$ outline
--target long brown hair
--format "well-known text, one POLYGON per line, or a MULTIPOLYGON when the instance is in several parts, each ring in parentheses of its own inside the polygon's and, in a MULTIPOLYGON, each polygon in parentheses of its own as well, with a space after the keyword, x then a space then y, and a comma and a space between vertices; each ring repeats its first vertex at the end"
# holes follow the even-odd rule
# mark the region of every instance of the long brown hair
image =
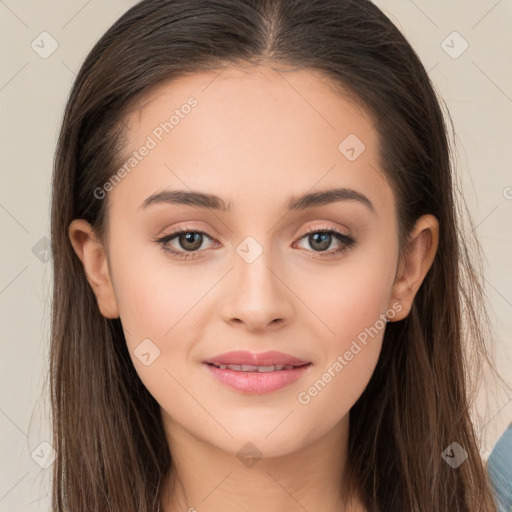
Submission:
POLYGON ((123 123, 129 110, 155 86, 189 72, 220 70, 227 64, 255 64, 284 65, 321 72, 343 94, 348 94, 372 116, 379 135, 380 163, 393 188, 398 208, 399 241, 402 251, 416 220, 427 212, 436 216, 441 226, 436 258, 415 298, 411 312, 404 320, 387 324, 380 359, 368 385, 350 412, 349 455, 349 481, 361 488, 368 511, 461 512, 496 511, 469 410, 473 397, 469 385, 486 359, 491 365, 482 279, 469 254, 467 236, 461 226, 461 207, 457 205, 448 131, 436 93, 419 58, 393 23, 369 0, 144 0, 129 9, 100 39, 84 61, 68 99, 55 156, 52 193, 51 234, 54 284, 53 289, 50 376, 54 442, 53 507, 56 512, 155 512, 162 509, 158 499, 162 481, 173 472, 173 460, 166 441, 159 405, 139 379, 128 354, 120 319, 104 319, 67 234, 72 219, 87 219, 101 239, 106 233, 108 199, 97 200, 95 190, 106 182, 123 163, 123 123), (468 458, 454 470, 440 454, 455 441, 467 452, 468 458))

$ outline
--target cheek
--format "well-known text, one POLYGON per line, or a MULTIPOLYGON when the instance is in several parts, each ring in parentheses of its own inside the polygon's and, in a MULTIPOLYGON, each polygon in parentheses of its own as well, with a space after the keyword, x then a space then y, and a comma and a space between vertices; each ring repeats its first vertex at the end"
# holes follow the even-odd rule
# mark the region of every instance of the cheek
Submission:
POLYGON ((372 375, 379 357, 386 325, 385 314, 389 307, 389 300, 395 272, 395 247, 387 245, 383 239, 371 249, 351 254, 341 265, 328 271, 323 279, 318 274, 303 283, 299 292, 303 296, 307 296, 309 309, 315 312, 318 318, 316 322, 319 342, 319 359, 316 371, 308 382, 304 382, 297 397, 298 402, 311 415, 322 414, 327 424, 335 423, 340 416, 347 413, 364 390, 372 375))
POLYGON ((382 341, 386 326, 383 307, 385 294, 376 294, 375 286, 365 286, 365 281, 355 280, 359 291, 348 294, 341 292, 331 295, 332 303, 325 306, 330 308, 330 327, 334 334, 324 329, 319 352, 319 361, 314 372, 308 380, 303 382, 296 396, 296 400, 303 416, 311 418, 322 417, 322 422, 312 422, 309 437, 313 439, 323 434, 339 422, 340 418, 345 416, 364 391, 374 371, 381 351, 382 341))
POLYGON ((186 266, 172 261, 157 247, 145 246, 136 247, 136 243, 124 245, 131 247, 130 253, 119 251, 113 260, 115 292, 128 350, 136 370, 145 386, 159 403, 168 405, 176 411, 183 407, 190 407, 190 397, 184 390, 183 386, 190 387, 188 371, 184 367, 190 363, 190 353, 198 336, 200 325, 209 313, 204 307, 209 303, 206 294, 218 280, 219 271, 213 270, 185 270, 186 266))
POLYGON ((165 342, 189 315, 193 313, 192 309, 198 304, 207 289, 203 279, 190 279, 191 271, 185 272, 184 267, 168 259, 160 248, 154 245, 147 243, 138 249, 133 246, 129 254, 119 252, 113 266, 115 270, 115 293, 123 325, 127 331, 127 341, 130 346, 144 338, 154 338, 165 342))
POLYGON ((202 413, 201 409, 194 410, 194 402, 186 390, 190 388, 193 382, 189 382, 188 371, 184 369, 188 363, 190 350, 196 336, 197 314, 201 315, 201 298, 208 289, 201 279, 187 279, 179 265, 171 265, 158 251, 134 250, 129 255, 125 254, 114 263, 116 270, 116 295, 128 350, 136 371, 147 390, 163 408, 172 411, 174 416, 179 417, 202 413))
POLYGON ((344 259, 335 266, 320 268, 314 272, 305 273, 297 282, 297 294, 301 297, 305 297, 304 303, 308 306, 304 311, 312 311, 319 319, 319 327, 325 335, 325 339, 332 338, 332 346, 341 349, 361 332, 372 326, 388 308, 395 274, 395 248, 382 243, 374 243, 371 247, 348 253, 344 259))

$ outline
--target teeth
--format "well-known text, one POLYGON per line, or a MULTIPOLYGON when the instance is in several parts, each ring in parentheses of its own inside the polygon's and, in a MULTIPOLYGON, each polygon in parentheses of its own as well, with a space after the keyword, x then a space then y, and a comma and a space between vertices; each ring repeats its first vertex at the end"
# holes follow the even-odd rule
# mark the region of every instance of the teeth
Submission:
POLYGON ((268 372, 284 370, 289 370, 295 367, 292 365, 274 365, 266 366, 244 365, 239 365, 233 364, 225 365, 219 364, 221 365, 214 365, 221 369, 228 369, 236 371, 249 372, 262 372, 260 373, 268 372))

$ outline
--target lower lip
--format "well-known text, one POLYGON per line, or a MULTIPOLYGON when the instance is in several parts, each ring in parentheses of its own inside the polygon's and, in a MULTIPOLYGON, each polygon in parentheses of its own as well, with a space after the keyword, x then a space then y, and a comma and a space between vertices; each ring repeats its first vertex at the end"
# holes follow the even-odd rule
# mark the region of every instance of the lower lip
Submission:
POLYGON ((309 368, 311 364, 300 366, 293 369, 268 372, 245 372, 218 368, 210 364, 205 363, 211 373, 218 381, 238 390, 249 393, 266 393, 278 390, 299 380, 309 368))

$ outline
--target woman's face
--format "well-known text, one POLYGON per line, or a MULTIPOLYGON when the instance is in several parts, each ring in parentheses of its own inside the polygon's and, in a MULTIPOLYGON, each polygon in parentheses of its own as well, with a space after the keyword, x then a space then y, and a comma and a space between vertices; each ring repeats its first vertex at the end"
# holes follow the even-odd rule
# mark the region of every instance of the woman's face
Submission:
POLYGON ((163 86, 145 98, 140 110, 130 115, 125 170, 96 193, 98 200, 109 200, 107 240, 108 283, 95 288, 103 315, 113 317, 120 316, 132 361, 143 383, 161 406, 166 424, 185 430, 196 438, 235 454, 248 441, 269 457, 290 453, 322 437, 344 418, 367 385, 379 357, 386 315, 395 320, 402 316, 394 287, 399 256, 394 195, 380 168, 375 127, 363 110, 334 92, 317 74, 304 70, 279 73, 260 67, 189 75, 163 86), (310 364, 303 368, 260 372, 215 369, 204 361, 231 351, 247 351, 256 355, 275 350, 310 364), (169 237, 178 227, 189 233, 169 237), (195 194, 219 197, 208 200, 195 194))

